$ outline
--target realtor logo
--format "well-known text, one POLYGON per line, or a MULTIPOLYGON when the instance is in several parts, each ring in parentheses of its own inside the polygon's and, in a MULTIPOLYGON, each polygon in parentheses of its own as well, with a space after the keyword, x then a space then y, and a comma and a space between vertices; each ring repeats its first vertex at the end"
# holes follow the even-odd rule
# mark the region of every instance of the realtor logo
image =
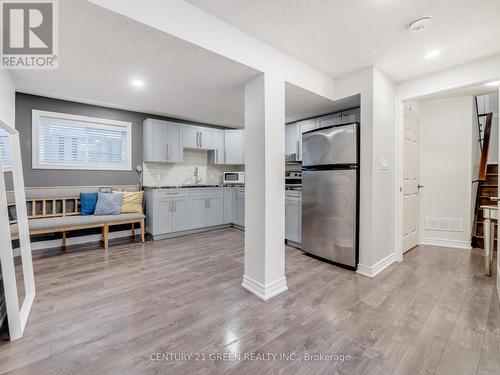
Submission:
POLYGON ((1 36, 1 68, 6 69, 56 69, 58 65, 58 23, 57 0, 0 0, 1 36))

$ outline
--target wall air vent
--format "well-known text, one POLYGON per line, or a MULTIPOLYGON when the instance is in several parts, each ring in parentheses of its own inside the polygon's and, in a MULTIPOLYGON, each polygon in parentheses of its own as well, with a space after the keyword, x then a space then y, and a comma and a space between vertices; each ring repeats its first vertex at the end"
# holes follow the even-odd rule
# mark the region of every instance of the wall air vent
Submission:
POLYGON ((462 219, 452 218, 446 218, 426 217, 424 221, 424 229, 428 230, 443 231, 463 232, 463 223, 462 219))

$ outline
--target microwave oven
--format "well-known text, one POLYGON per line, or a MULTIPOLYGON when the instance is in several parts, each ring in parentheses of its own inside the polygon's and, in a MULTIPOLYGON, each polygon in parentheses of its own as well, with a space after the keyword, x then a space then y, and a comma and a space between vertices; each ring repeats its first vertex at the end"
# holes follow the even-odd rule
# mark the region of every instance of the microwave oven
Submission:
POLYGON ((226 184, 243 184, 245 183, 244 178, 244 172, 223 172, 223 183, 226 184))

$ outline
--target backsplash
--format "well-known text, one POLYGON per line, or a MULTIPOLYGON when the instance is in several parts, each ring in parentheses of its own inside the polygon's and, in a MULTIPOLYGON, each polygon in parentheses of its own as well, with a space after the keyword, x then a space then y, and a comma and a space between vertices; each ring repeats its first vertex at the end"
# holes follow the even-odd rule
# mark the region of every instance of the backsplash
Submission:
POLYGON ((144 186, 174 186, 178 185, 191 184, 195 183, 194 171, 197 166, 199 177, 201 179, 201 184, 221 184, 222 180, 223 172, 228 171, 244 171, 244 165, 208 165, 208 151, 202 151, 184 150, 184 162, 172 164, 154 163, 144 163, 143 182, 144 186))

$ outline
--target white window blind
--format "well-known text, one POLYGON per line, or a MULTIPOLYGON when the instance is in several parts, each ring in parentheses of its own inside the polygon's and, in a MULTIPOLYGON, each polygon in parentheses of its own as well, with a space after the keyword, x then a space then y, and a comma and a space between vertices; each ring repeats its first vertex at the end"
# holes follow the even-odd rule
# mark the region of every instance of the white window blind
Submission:
POLYGON ((11 142, 9 134, 3 129, 0 128, 0 156, 2 163, 3 168, 10 168, 12 165, 11 152, 11 142))
POLYGON ((34 168, 49 169, 125 170, 131 170, 131 124, 118 121, 48 112, 38 111, 33 111, 33 134, 37 136, 33 154, 34 168))

